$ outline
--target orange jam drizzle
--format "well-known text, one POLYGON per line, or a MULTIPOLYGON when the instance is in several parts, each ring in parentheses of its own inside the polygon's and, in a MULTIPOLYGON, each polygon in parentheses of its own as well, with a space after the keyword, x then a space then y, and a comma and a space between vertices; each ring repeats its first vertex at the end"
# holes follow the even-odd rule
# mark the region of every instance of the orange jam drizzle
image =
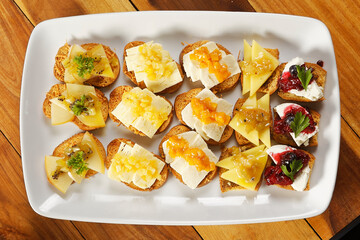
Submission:
POLYGON ((227 115, 223 112, 216 112, 217 105, 218 104, 213 102, 208 98, 202 99, 195 98, 191 99, 191 107, 193 111, 193 113, 199 120, 205 124, 216 123, 220 126, 222 126, 227 125, 230 121, 230 116, 227 115))
POLYGON ((169 155, 173 158, 180 157, 184 159, 190 165, 191 165, 195 166, 198 171, 204 170, 207 171, 211 171, 215 169, 215 163, 210 161, 208 156, 201 149, 197 148, 190 147, 188 141, 187 141, 183 138, 175 135, 175 136, 170 137, 167 143, 167 146, 169 150, 169 155))
POLYGON ((210 53, 207 47, 201 47, 199 48, 194 50, 194 53, 190 54, 190 59, 196 61, 200 63, 200 68, 207 68, 209 69, 209 73, 214 73, 217 79, 220 83, 222 82, 230 76, 227 65, 223 64, 219 62, 222 58, 221 52, 217 49, 216 49, 210 53))

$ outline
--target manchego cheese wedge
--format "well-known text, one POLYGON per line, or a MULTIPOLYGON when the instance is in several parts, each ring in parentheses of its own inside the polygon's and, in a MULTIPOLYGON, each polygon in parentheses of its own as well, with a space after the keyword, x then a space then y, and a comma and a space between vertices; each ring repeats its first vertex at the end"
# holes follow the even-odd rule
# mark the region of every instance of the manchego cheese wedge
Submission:
POLYGON ((104 163, 104 158, 101 156, 99 148, 91 134, 88 132, 86 132, 83 137, 82 142, 84 144, 88 144, 93 152, 92 153, 87 160, 87 166, 88 168, 101 173, 104 174, 105 170, 104 163))

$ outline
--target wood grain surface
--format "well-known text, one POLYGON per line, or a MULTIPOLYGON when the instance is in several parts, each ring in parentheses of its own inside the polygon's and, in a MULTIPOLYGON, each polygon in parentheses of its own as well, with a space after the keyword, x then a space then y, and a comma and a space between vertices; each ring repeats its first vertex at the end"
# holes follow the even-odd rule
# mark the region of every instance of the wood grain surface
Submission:
POLYGON ((302 1, 276 0, 272 1, 258 0, 227 0, 223 1, 207 0, 191 1, 129 0, 65 0, 61 1, 51 0, 2 0, 0 4, 0 61, 0 96, 1 100, 0 109, 2 119, 0 123, 1 173, 0 181, 0 239, 145 239, 319 239, 329 239, 354 219, 360 215, 360 181, 358 177, 360 173, 359 165, 360 161, 360 127, 358 101, 360 97, 360 83, 355 74, 360 62, 358 55, 360 48, 358 41, 360 34, 359 20, 360 5, 359 1, 344 0, 340 3, 334 0, 302 1), (340 85, 342 122, 340 156, 337 180, 332 200, 328 209, 321 215, 303 220, 269 223, 219 226, 153 226, 123 225, 77 222, 48 219, 36 214, 28 203, 24 185, 21 164, 19 129, 19 106, 21 79, 26 46, 33 27, 42 21, 53 18, 95 13, 129 11, 137 10, 211 10, 272 12, 307 16, 317 18, 324 22, 330 30, 335 48, 340 85))

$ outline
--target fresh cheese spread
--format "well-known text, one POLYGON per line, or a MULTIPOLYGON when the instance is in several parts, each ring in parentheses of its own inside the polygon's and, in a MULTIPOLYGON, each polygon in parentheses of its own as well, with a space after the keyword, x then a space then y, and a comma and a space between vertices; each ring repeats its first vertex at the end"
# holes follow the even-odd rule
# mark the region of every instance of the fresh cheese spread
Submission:
POLYGON ((154 94, 146 89, 141 89, 137 87, 132 89, 128 92, 125 92, 122 97, 122 101, 118 105, 112 112, 113 115, 123 123, 126 127, 132 126, 143 133, 151 139, 163 123, 167 120, 172 108, 171 104, 163 98, 154 94))
POLYGON ((222 82, 228 78, 236 74, 240 73, 240 69, 238 64, 234 56, 230 54, 227 54, 222 50, 217 47, 216 43, 212 42, 207 42, 206 44, 202 45, 188 53, 183 56, 183 61, 184 69, 188 78, 189 76, 193 82, 200 80, 205 87, 209 89, 222 82))
POLYGON ((151 187, 160 176, 161 172, 165 165, 165 163, 156 157, 150 152, 136 143, 133 147, 128 144, 121 142, 118 151, 111 160, 111 164, 109 168, 108 175, 111 179, 128 183, 132 183, 141 189, 145 189, 151 187))
POLYGON ((200 135, 193 131, 189 131, 174 136, 163 142, 162 146, 164 150, 165 158, 166 163, 169 163, 172 168, 181 175, 183 182, 192 189, 195 189, 208 173, 216 168, 215 164, 218 162, 218 158, 209 149, 207 145, 200 135))
POLYGON ((67 57, 61 62, 65 69, 64 78, 65 83, 74 83, 81 84, 85 81, 97 76, 107 77, 114 78, 115 76, 113 72, 108 58, 102 45, 98 44, 89 50, 87 50, 78 45, 75 44, 71 46, 67 57))
POLYGON ((209 89, 205 88, 193 98, 189 104, 183 109, 181 113, 183 121, 191 128, 194 129, 206 140, 212 139, 218 142, 221 138, 226 126, 229 123, 232 110, 232 105, 224 99, 219 98, 212 92, 209 89))
POLYGON ((137 82, 144 82, 147 88, 151 91, 155 93, 160 92, 182 81, 183 80, 179 70, 177 64, 171 57, 169 52, 163 49, 162 45, 151 41, 135 47, 130 48, 126 50, 126 55, 125 60, 128 71, 133 71, 135 75, 137 82))

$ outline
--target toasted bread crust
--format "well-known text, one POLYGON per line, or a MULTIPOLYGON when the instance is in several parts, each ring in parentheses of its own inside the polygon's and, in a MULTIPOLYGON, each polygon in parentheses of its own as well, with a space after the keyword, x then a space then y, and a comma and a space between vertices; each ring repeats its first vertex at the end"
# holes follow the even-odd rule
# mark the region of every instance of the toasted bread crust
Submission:
MULTIPOLYGON (((140 188, 137 186, 132 182, 129 183, 123 182, 126 185, 136 190, 143 191, 152 191, 152 190, 160 188, 166 181, 168 177, 168 166, 165 162, 164 159, 159 156, 155 154, 152 154, 157 158, 165 163, 164 167, 161 172, 160 175, 160 179, 157 179, 151 187, 144 189, 140 188)), ((121 142, 123 142, 131 146, 135 146, 135 143, 128 139, 120 138, 112 140, 108 145, 107 148, 107 155, 105 163, 106 168, 109 169, 111 162, 112 159, 118 151, 121 142)))
MULTIPOLYGON (((135 73, 132 71, 128 71, 127 65, 125 59, 125 58, 127 55, 126 50, 130 48, 132 48, 143 44, 146 42, 140 41, 132 41, 134 42, 130 42, 124 47, 123 60, 123 71, 126 76, 128 76, 131 81, 135 84, 142 89, 146 88, 145 82, 143 81, 139 82, 136 80, 135 73)), ((184 73, 179 63, 176 62, 178 68, 181 76, 183 80, 180 82, 176 84, 157 93, 157 94, 172 93, 178 90, 181 86, 184 80, 184 73)))
MULTIPOLYGON (((273 94, 278 88, 278 80, 281 75, 281 74, 285 65, 280 64, 274 71, 270 77, 267 80, 257 91, 257 92, 273 94)), ((277 49, 273 49, 265 48, 265 50, 278 59, 279 59, 279 50, 277 49)), ((241 86, 243 86, 243 73, 242 71, 240 76, 241 82, 241 86)), ((239 66, 240 64, 241 60, 240 62, 239 60, 239 66)))
MULTIPOLYGON (((165 158, 165 156, 162 144, 172 136, 183 133, 189 131, 191 131, 191 129, 185 126, 181 125, 176 125, 178 126, 175 126, 164 136, 159 145, 159 149, 160 155, 164 160, 165 158)), ((216 166, 215 170, 209 172, 206 176, 199 184, 197 187, 198 188, 203 186, 207 184, 212 180, 214 179, 217 173, 217 168, 216 166)), ((169 165, 169 167, 173 175, 180 181, 184 184, 185 184, 182 179, 182 176, 177 172, 169 165)))
MULTIPOLYGON (((309 178, 307 184, 306 189, 305 187, 304 191, 308 191, 310 188, 310 182, 312 171, 314 164, 315 160, 315 156, 308 152, 304 150, 300 149, 297 150, 301 151, 306 154, 310 157, 308 164, 310 168, 309 178)), ((275 184, 273 185, 284 189, 296 191, 291 185, 283 185, 275 184)), ((267 166, 266 165, 265 169, 270 166, 272 165, 272 161, 268 161, 267 166)))
MULTIPOLYGON (((69 138, 65 140, 55 148, 52 155, 54 156, 61 157, 65 157, 65 150, 70 147, 72 147, 81 142, 83 137, 85 133, 83 132, 76 134, 69 138)), ((102 144, 94 135, 90 133, 93 138, 95 141, 98 147, 99 153, 104 160, 106 159, 106 153, 104 148, 102 144)), ((96 174, 97 172, 91 169, 89 169, 86 174, 85 177, 88 178, 96 174)))
MULTIPOLYGON (((45 115, 47 118, 51 118, 51 104, 50 100, 53 98, 61 96, 62 92, 66 91, 66 84, 54 84, 46 95, 46 97, 43 103, 43 111, 45 115)), ((104 121, 105 123, 108 117, 108 101, 104 94, 99 90, 95 88, 96 95, 99 100, 101 104, 101 110, 104 121)), ((87 131, 97 129, 96 127, 90 127, 84 124, 75 117, 73 121, 81 130, 87 131)))
MULTIPOLYGON (((119 60, 115 52, 111 50, 108 46, 102 45, 106 54, 107 58, 109 59, 110 65, 114 74, 114 78, 105 77, 97 76, 86 81, 83 83, 97 87, 104 87, 108 86, 114 82, 117 78, 119 74, 120 70, 120 65, 119 60)), ((62 66, 62 61, 67 58, 71 45, 64 43, 66 44, 59 49, 55 58, 55 63, 53 71, 55 77, 60 81, 65 83, 64 79, 65 69, 63 65, 62 66)), ((81 47, 87 50, 89 50, 98 45, 97 43, 88 43, 86 44, 82 44, 81 47)))
MULTIPOLYGON (((274 132, 274 127, 272 124, 271 129, 271 134, 273 138, 277 143, 282 144, 289 145, 295 147, 299 147, 293 139, 290 134, 291 133, 282 134, 278 134, 274 132)), ((320 115, 319 113, 315 111, 310 109, 309 111, 316 125, 319 125, 320 121, 320 115)), ((309 139, 309 145, 308 145, 305 147, 317 146, 318 144, 318 133, 309 139)), ((275 110, 274 109, 274 114, 277 114, 275 110)))
MULTIPOLYGON (((312 73, 314 81, 318 84, 318 86, 322 87, 324 93, 325 88, 327 71, 318 65, 313 63, 305 62, 305 66, 308 68, 312 68, 314 69, 312 73)), ((303 102, 316 102, 325 100, 324 96, 318 100, 314 101, 311 100, 301 96, 297 96, 289 92, 286 92, 282 91, 279 87, 278 95, 282 98, 286 100, 296 101, 303 102)), ((287 63, 283 63, 285 64, 284 67, 287 63)))
MULTIPOLYGON (((202 89, 200 88, 194 88, 196 89, 191 89, 190 91, 180 94, 176 97, 174 104, 175 109, 175 113, 177 117, 182 124, 187 125, 183 120, 182 117, 181 113, 184 108, 191 102, 191 99, 195 97, 198 93, 202 91, 202 89)), ((228 125, 227 125, 220 140, 221 141, 216 142, 214 139, 205 140, 207 144, 214 145, 218 145, 225 142, 231 137, 233 133, 233 129, 228 125)))
MULTIPOLYGON (((218 93, 228 91, 236 87, 236 85, 239 81, 240 73, 238 73, 228 78, 222 82, 211 88, 211 89, 214 93, 218 93)), ((181 52, 179 58, 180 65, 181 65, 184 71, 185 72, 183 64, 183 56, 188 53, 197 48, 209 42, 209 40, 201 40, 203 41, 199 41, 192 44, 188 44, 181 52)), ((217 47, 222 50, 227 54, 231 54, 232 53, 223 46, 217 43, 216 42, 217 47)))
MULTIPOLYGON (((247 189, 243 187, 225 179, 221 178, 221 176, 224 172, 228 171, 227 169, 219 167, 219 180, 221 192, 225 192, 235 190, 245 190, 247 189)), ((229 149, 229 148, 223 148, 221 154, 219 161, 231 156, 231 153, 229 149)), ((253 147, 255 145, 249 144, 248 145, 244 145, 239 147, 241 151, 242 152, 247 150, 253 147)), ((256 184, 255 192, 256 190, 257 192, 261 185, 263 177, 261 177, 257 185, 256 184)), ((265 167, 267 166, 270 161, 271 164, 271 161, 268 156, 267 162, 265 167)))
MULTIPOLYGON (((120 125, 122 124, 120 120, 115 117, 112 113, 112 112, 118 105, 122 100, 122 97, 124 93, 129 91, 133 88, 130 86, 120 86, 116 88, 110 93, 109 108, 109 115, 112 120, 120 125)), ((172 120, 173 116, 173 106, 170 101, 166 99, 167 98, 160 96, 163 98, 168 102, 169 102, 172 107, 172 109, 169 115, 168 114, 168 119, 162 124, 155 134, 158 134, 164 131, 170 124, 172 120)), ((144 133, 138 130, 132 126, 129 126, 128 129, 136 134, 143 136, 147 136, 144 133)))

